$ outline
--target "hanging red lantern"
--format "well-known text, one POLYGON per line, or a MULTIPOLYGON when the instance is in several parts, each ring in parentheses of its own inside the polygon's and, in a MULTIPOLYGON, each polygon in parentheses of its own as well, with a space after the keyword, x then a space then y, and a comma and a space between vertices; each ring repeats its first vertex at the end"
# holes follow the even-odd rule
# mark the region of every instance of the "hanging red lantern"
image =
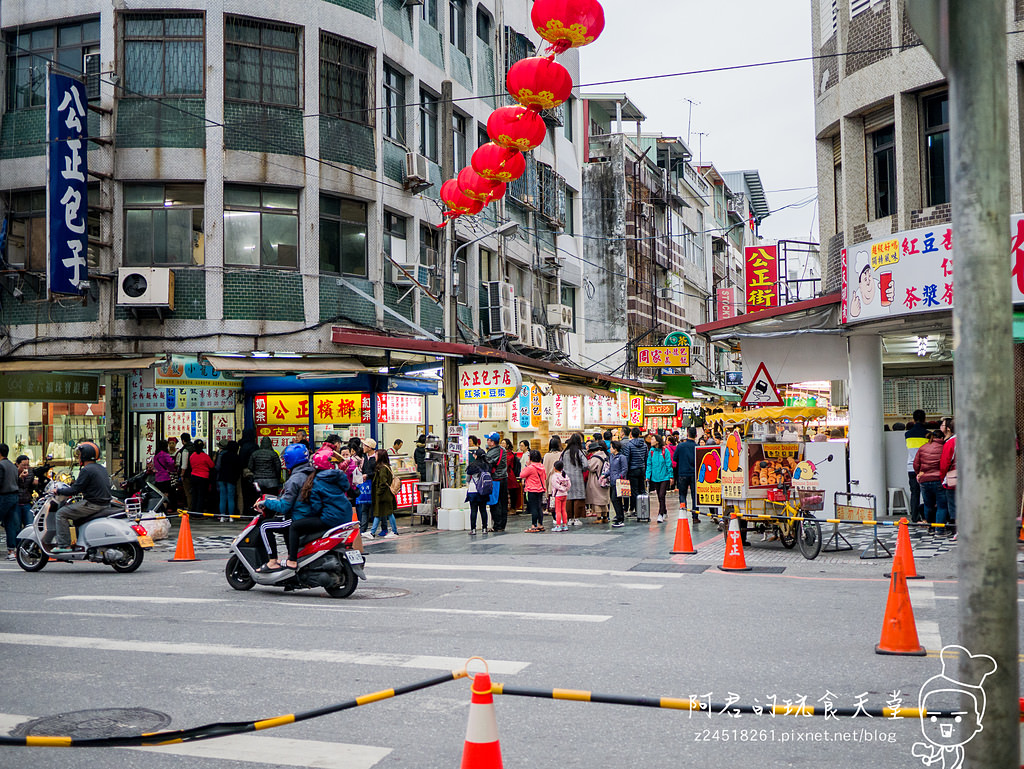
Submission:
POLYGON ((494 201, 503 197, 507 190, 507 185, 503 183, 497 183, 488 195, 485 205, 487 205, 494 201))
POLYGON ((498 182, 484 178, 471 167, 466 167, 459 172, 456 179, 458 188, 466 197, 487 204, 489 195, 498 182))
POLYGON ((541 37, 551 43, 555 53, 561 53, 571 48, 584 46, 594 41, 604 29, 604 17, 603 8, 597 0, 536 0, 531 11, 531 20, 535 29, 541 37))
POLYGON ((554 61, 552 57, 530 57, 518 61, 509 69, 506 82, 508 90, 514 99, 522 105, 535 110, 550 109, 566 101, 570 96, 573 84, 570 74, 562 65, 554 61))
POLYGON ((480 212, 484 205, 483 201, 471 199, 460 191, 456 180, 450 179, 442 184, 440 192, 440 198, 450 210, 445 216, 475 215, 480 212))
POLYGON ((492 142, 488 142, 477 149, 473 154, 471 160, 472 167, 479 175, 497 182, 510 182, 522 176, 526 171, 525 159, 522 153, 517 150, 501 147, 492 142))
POLYGON ((496 109, 487 120, 487 132, 492 141, 501 147, 523 151, 529 151, 540 145, 546 136, 547 131, 545 123, 537 112, 522 106, 507 106, 496 109))

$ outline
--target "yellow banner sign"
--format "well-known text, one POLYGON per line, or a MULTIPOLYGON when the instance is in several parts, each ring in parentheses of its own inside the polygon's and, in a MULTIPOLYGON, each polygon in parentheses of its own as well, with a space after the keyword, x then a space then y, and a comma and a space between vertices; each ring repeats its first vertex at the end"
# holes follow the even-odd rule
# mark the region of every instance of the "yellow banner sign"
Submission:
POLYGON ((675 347, 637 347, 637 366, 642 367, 668 367, 673 368, 690 366, 690 346, 677 346, 675 347))

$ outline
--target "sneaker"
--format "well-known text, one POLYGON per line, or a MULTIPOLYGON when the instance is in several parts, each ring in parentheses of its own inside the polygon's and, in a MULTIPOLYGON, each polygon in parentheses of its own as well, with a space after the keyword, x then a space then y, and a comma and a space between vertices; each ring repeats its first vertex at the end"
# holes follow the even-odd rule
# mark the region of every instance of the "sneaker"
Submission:
POLYGON ((364 539, 370 540, 374 540, 375 539, 375 535, 371 532, 367 532, 363 535, 364 539))
POLYGON ((476 529, 472 529, 469 531, 469 535, 475 535, 477 534, 477 530, 476 529))
POLYGON ((398 538, 398 534, 394 532, 389 532, 383 537, 386 539, 391 539, 398 538))
POLYGON ((16 560, 16 552, 14 551, 9 551, 7 555, 7 560, 16 560))
POLYGON ((657 518, 657 523, 664 523, 665 519, 665 517, 663 514, 659 514, 657 518))
POLYGON ((612 523, 612 527, 615 528, 620 528, 625 526, 624 522, 614 522, 616 523, 612 523))

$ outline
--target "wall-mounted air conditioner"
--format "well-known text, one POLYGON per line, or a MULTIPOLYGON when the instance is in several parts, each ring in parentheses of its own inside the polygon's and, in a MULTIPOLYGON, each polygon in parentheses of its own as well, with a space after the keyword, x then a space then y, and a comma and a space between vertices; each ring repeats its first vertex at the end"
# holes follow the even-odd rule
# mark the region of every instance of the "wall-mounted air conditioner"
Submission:
POLYGON ((427 157, 418 153, 408 152, 405 158, 404 183, 406 188, 412 188, 430 184, 429 177, 429 161, 427 157))
POLYGON ((167 267, 122 267, 118 269, 117 305, 122 306, 140 308, 174 309, 174 273, 167 267))
POLYGON ((539 349, 548 349, 546 328, 541 324, 532 324, 531 345, 532 346, 539 349))
POLYGON ((516 300, 516 311, 518 335, 521 342, 525 344, 529 344, 531 339, 532 331, 532 307, 530 301, 519 296, 516 300))
POLYGON ((487 314, 490 335, 504 335, 512 337, 518 337, 518 327, 515 289, 512 284, 502 281, 493 281, 484 283, 487 294, 487 314))
POLYGON ((572 325, 572 308, 561 304, 548 304, 546 307, 546 318, 548 326, 570 328, 572 325))

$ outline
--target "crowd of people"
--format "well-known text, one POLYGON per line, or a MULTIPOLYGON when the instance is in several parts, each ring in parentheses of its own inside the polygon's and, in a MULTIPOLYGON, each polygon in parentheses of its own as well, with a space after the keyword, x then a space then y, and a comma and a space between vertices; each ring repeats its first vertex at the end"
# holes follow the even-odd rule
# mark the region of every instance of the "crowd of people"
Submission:
POLYGON ((910 513, 913 521, 945 525, 937 530, 939 534, 956 537, 956 491, 957 479, 955 422, 952 418, 943 418, 936 429, 930 429, 926 424, 926 413, 922 410, 915 410, 912 415, 912 422, 904 434, 908 453, 907 467, 910 490, 910 513))

